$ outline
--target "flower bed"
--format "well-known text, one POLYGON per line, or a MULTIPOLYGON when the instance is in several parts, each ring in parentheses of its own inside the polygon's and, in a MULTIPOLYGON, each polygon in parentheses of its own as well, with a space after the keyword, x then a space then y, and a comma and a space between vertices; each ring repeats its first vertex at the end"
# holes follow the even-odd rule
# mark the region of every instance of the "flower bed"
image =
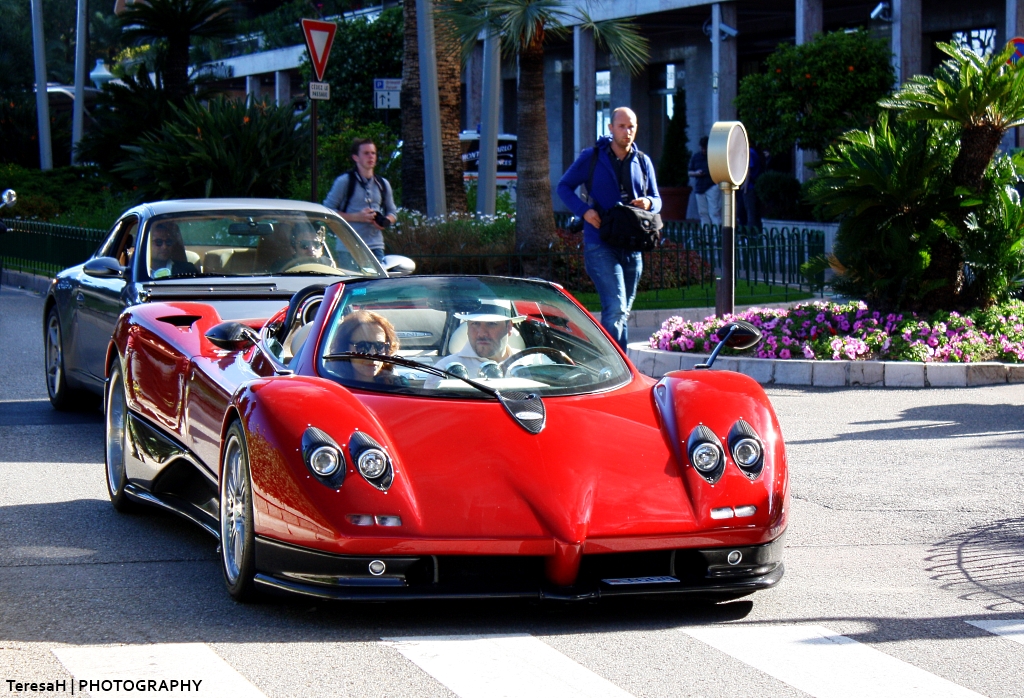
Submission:
MULTIPOLYGON (((650 340, 651 348, 670 351, 709 353, 721 340, 723 327, 732 319, 745 319, 761 329, 764 336, 751 355, 772 359, 867 360, 967 363, 981 361, 1024 363, 1024 302, 1012 301, 990 309, 967 313, 943 312, 927 317, 912 313, 882 313, 870 310, 862 301, 844 304, 825 302, 802 303, 790 309, 752 308, 723 319, 709 317, 702 321, 689 322, 677 317, 668 318, 650 340)), ((740 353, 725 347, 723 354, 740 353)))

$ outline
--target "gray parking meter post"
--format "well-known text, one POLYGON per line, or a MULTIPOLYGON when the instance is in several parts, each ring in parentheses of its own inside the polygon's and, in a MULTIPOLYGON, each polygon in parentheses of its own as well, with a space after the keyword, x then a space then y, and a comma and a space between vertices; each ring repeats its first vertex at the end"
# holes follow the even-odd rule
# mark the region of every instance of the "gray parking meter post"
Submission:
POLYGON ((716 316, 722 317, 735 311, 735 193, 739 186, 746 178, 749 164, 749 143, 745 128, 740 121, 727 121, 714 123, 709 136, 708 149, 709 173, 713 181, 719 186, 722 196, 721 254, 722 270, 719 286, 716 290, 716 316))

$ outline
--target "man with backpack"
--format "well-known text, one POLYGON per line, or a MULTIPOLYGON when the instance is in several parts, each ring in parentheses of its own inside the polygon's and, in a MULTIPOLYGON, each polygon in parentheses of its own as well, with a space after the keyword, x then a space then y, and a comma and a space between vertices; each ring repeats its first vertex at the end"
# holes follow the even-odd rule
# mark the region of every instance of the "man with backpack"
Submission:
POLYGON ((384 242, 382 231, 397 221, 397 212, 390 183, 385 179, 374 174, 377 158, 377 148, 370 138, 357 138, 352 141, 351 156, 356 166, 335 180, 323 203, 327 207, 339 212, 340 216, 347 221, 377 257, 382 261, 384 256, 384 242))
POLYGON ((594 283, 601 301, 601 324, 624 350, 628 340, 628 316, 635 298, 643 264, 641 250, 650 249, 660 227, 660 218, 656 216, 662 205, 651 160, 634 145, 637 123, 635 112, 626 107, 619 107, 612 112, 611 135, 600 138, 593 148, 585 148, 559 181, 558 193, 562 200, 584 223, 584 258, 586 271, 594 283), (635 223, 638 231, 648 230, 651 235, 641 241, 637 235, 622 237, 620 221, 635 223), (588 186, 585 198, 578 196, 575 189, 584 183, 588 186))

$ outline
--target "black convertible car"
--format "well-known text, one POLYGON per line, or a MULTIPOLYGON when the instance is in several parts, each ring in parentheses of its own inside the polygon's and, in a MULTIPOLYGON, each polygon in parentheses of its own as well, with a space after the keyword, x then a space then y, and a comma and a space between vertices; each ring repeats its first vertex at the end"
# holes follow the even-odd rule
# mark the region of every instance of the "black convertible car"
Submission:
POLYGON ((405 257, 388 256, 382 264, 336 212, 319 205, 297 201, 250 199, 203 199, 146 203, 125 211, 89 261, 59 272, 49 288, 44 306, 45 378, 51 403, 59 410, 74 406, 85 391, 102 395, 108 350, 116 319, 125 308, 150 301, 199 300, 214 305, 223 319, 268 318, 288 303, 294 293, 314 283, 327 284, 349 278, 376 278, 411 273, 414 264, 405 257))

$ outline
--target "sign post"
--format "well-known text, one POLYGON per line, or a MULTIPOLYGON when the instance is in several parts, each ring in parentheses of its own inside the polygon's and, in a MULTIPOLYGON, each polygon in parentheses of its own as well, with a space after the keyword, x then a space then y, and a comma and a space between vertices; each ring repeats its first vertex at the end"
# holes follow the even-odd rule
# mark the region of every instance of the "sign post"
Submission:
POLYGON ((311 102, 311 197, 314 204, 319 200, 317 182, 318 173, 317 154, 317 138, 318 122, 317 107, 318 101, 330 99, 329 83, 323 83, 323 77, 337 27, 336 23, 302 18, 301 22, 311 60, 317 80, 309 83, 309 98, 311 102))
POLYGON ((716 316, 721 317, 735 312, 735 191, 746 178, 749 165, 749 143, 745 127, 738 121, 720 121, 713 124, 709 138, 707 151, 710 177, 719 186, 723 198, 721 235, 722 245, 722 274, 716 289, 716 316))

